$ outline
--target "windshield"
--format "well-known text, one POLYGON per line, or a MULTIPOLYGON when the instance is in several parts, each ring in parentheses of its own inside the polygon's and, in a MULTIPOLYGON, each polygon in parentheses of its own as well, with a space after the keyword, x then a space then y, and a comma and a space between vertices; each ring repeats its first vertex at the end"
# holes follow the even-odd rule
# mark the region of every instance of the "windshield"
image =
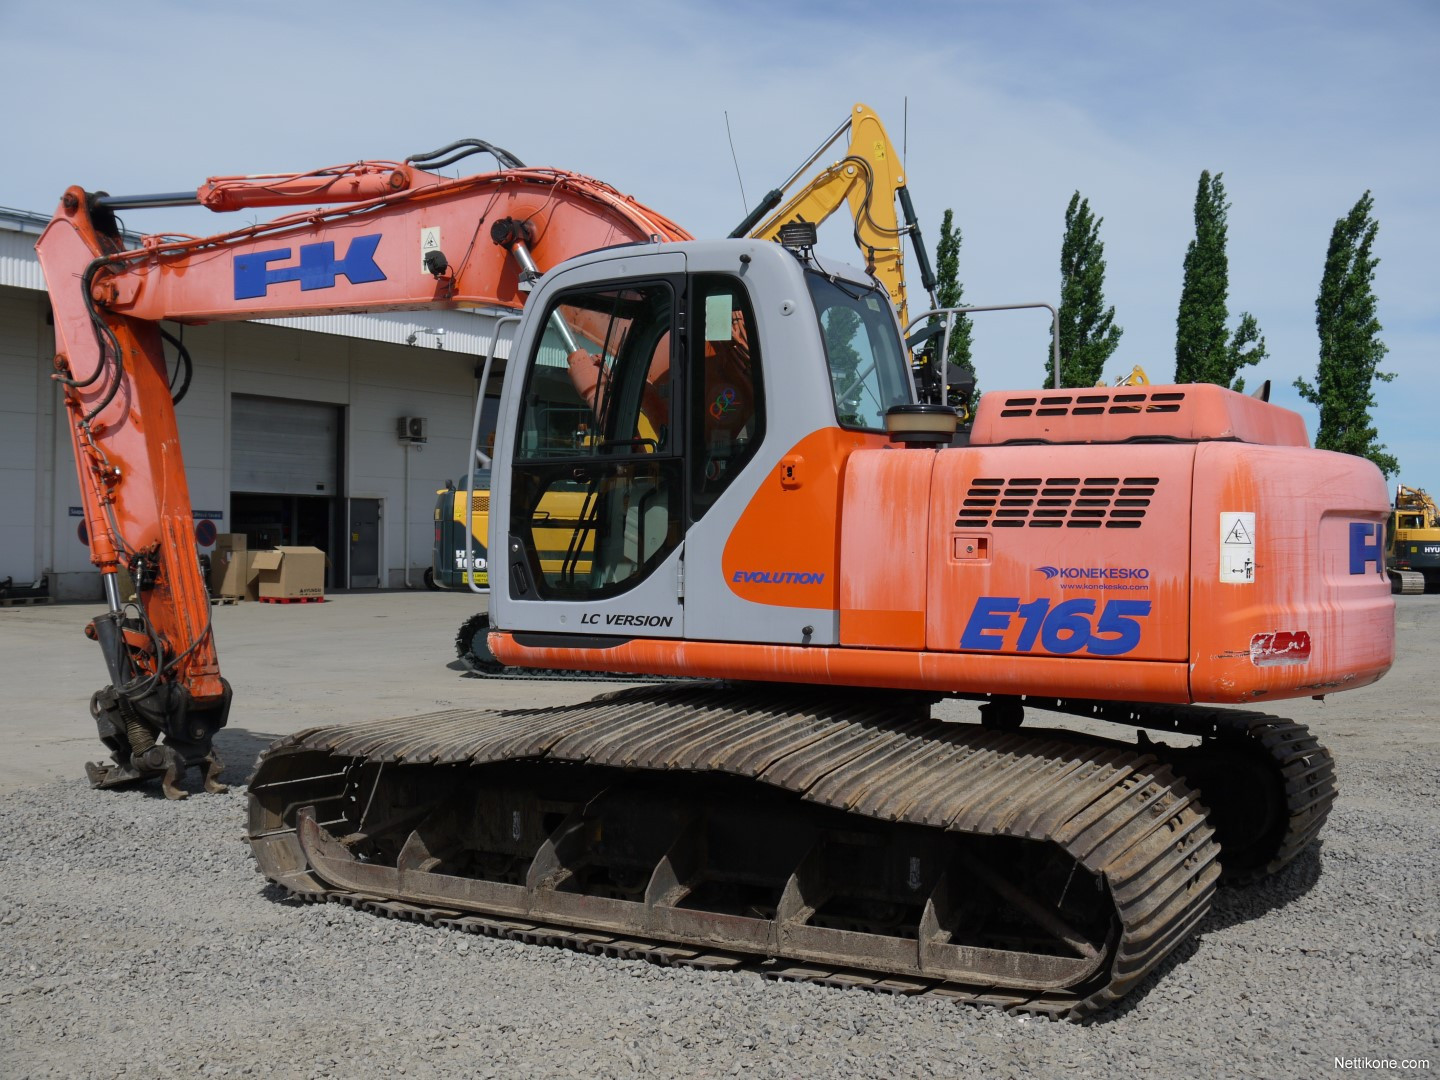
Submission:
POLYGON ((817 314, 827 354, 837 415, 841 426, 883 431, 885 412, 893 405, 913 402, 908 370, 888 296, 880 289, 843 281, 835 281, 811 271, 806 276, 817 314))

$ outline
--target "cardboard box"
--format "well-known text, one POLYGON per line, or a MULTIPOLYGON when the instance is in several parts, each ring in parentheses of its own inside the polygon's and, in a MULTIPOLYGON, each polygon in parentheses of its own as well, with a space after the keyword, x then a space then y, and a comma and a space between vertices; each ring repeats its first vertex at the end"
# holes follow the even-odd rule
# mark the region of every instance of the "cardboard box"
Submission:
POLYGON ((209 585, 211 596, 255 599, 256 574, 251 562, 253 555, 247 549, 246 534, 218 534, 212 553, 209 585))
POLYGON ((258 598, 290 598, 323 597, 326 556, 320 549, 312 547, 279 547, 271 550, 252 553, 251 560, 258 577, 258 598))

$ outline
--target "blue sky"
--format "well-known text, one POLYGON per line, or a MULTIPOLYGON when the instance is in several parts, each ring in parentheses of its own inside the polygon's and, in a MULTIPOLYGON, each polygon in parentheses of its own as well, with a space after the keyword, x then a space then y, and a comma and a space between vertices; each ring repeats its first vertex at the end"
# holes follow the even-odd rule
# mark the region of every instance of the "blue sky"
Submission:
MULTIPOLYGON (((1374 193, 1380 264, 1375 284, 1394 383, 1379 386, 1373 417, 1408 482, 1440 491, 1440 259, 1440 5, 1424 0, 1162 4, 984 0, 908 3, 647 3, 499 5, 438 0, 422 7, 356 0, 341 6, 251 0, 241 7, 137 0, 119 6, 0 0, 8 168, 0 178, 0 204, 47 213, 69 183, 119 193, 189 189, 214 174, 296 170, 364 157, 397 159, 468 135, 489 139, 531 164, 565 167, 604 178, 703 236, 724 235, 745 212, 725 131, 727 111, 747 195, 753 200, 790 173, 857 101, 872 105, 907 152, 908 179, 932 251, 943 209, 952 207, 964 232, 960 276, 972 304, 1055 298, 1065 202, 1078 189, 1104 221, 1108 297, 1125 332, 1110 375, 1141 363, 1158 382, 1172 377, 1175 315, 1199 171, 1223 172, 1229 200, 1230 311, 1256 314, 1273 356, 1246 380, 1273 379, 1276 401, 1299 410, 1313 433, 1318 416, 1288 388, 1296 375, 1314 378, 1314 302, 1331 227, 1367 188, 1374 193)), ((1048 344, 1038 316, 990 315, 975 335, 981 383, 991 389, 1037 385, 1048 344)), ((199 212, 133 212, 126 224, 141 231, 217 231, 240 222, 199 212)), ((843 230, 828 253, 851 258, 843 230)))

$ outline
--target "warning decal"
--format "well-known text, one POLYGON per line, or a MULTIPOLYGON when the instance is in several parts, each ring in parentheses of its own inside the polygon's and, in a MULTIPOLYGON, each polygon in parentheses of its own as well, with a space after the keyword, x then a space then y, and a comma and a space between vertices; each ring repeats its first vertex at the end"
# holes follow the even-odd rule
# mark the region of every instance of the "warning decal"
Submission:
POLYGON ((1219 579, 1222 583, 1252 583, 1255 579, 1255 514, 1251 512, 1221 512, 1220 517, 1220 537, 1221 541, 1219 579))

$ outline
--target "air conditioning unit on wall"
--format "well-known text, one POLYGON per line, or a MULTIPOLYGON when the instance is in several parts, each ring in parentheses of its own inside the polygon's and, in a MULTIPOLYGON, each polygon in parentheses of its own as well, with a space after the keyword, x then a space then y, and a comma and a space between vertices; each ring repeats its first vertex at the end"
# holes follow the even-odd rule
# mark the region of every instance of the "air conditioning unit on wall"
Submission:
POLYGON ((425 443, 428 438, 428 419, 423 417, 400 417, 397 421, 397 436, 401 442, 410 443, 425 443))

